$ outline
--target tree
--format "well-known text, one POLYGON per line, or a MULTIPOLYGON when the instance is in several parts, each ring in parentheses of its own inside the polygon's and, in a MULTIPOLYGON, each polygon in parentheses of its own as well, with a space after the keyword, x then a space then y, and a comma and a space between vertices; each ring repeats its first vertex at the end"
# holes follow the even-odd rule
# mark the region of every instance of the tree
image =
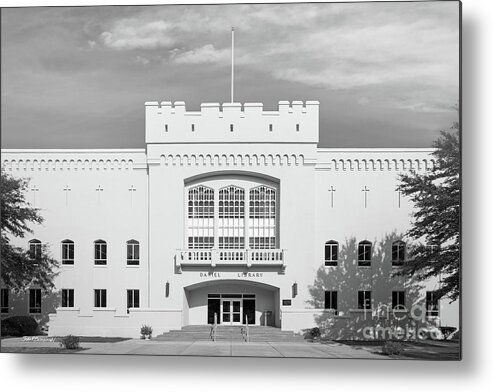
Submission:
POLYGON ((28 233, 32 233, 31 224, 41 224, 44 220, 37 209, 32 207, 25 199, 25 195, 28 185, 28 181, 24 179, 17 179, 9 175, 2 170, 1 175, 1 278, 5 286, 18 292, 24 290, 32 285, 37 285, 46 290, 52 289, 54 285, 53 281, 57 273, 58 261, 50 257, 46 245, 42 246, 40 254, 35 257, 27 250, 10 244, 10 236, 23 238, 28 233))
POLYGON ((439 298, 444 297, 454 301, 460 296, 460 210, 461 193, 460 172, 461 164, 460 155, 459 124, 455 123, 449 130, 441 132, 440 136, 434 143, 435 150, 433 154, 436 159, 434 167, 428 172, 424 174, 413 172, 400 176, 401 184, 400 189, 405 196, 409 196, 414 204, 415 209, 412 214, 413 221, 412 228, 405 234, 417 243, 410 252, 410 262, 406 263, 399 274, 415 276, 420 281, 437 275, 442 283, 436 293, 439 298))

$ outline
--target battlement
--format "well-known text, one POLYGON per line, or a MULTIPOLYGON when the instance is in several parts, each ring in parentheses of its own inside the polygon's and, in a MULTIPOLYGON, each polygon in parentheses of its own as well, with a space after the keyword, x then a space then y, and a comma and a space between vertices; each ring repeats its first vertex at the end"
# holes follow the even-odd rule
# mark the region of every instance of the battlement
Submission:
POLYGON ((146 143, 296 143, 318 143, 319 131, 319 101, 308 101, 304 103, 300 101, 280 101, 278 111, 264 111, 262 103, 202 103, 199 111, 186 111, 185 102, 172 102, 146 102, 146 143))

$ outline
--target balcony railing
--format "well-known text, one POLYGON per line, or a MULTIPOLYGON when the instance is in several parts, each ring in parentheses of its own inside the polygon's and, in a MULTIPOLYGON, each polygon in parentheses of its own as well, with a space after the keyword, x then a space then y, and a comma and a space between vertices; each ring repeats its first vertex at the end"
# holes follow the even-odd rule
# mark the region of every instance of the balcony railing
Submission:
POLYGON ((208 266, 215 267, 220 265, 235 266, 277 266, 284 267, 286 250, 282 249, 186 249, 176 251, 176 261, 177 267, 188 266, 208 266))

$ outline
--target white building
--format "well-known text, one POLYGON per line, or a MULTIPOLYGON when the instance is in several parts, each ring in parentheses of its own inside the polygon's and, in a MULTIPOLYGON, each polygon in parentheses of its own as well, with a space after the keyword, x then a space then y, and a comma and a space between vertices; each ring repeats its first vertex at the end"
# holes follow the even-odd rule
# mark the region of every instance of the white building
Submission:
POLYGON ((319 136, 319 102, 280 102, 278 111, 264 111, 261 103, 202 104, 199 112, 186 111, 184 102, 146 102, 146 149, 72 150, 2 150, 2 167, 12 176, 30 178, 28 200, 40 210, 46 222, 28 238, 15 241, 17 245, 34 247, 46 242, 61 264, 55 293, 45 293, 33 286, 24 296, 15 297, 6 287, 2 291, 2 316, 31 313, 49 327, 49 335, 101 335, 138 337, 142 324, 152 325, 155 334, 188 325, 213 323, 215 313, 219 324, 268 324, 296 332, 319 325, 332 337, 364 338, 363 327, 381 325, 381 306, 398 306, 408 309, 388 317, 412 324, 410 306, 420 304, 428 308, 422 322, 458 327, 458 305, 432 299, 439 281, 421 284, 391 275, 405 259, 405 243, 399 241, 410 224, 411 203, 398 192, 398 174, 409 170, 426 171, 435 164, 430 149, 346 149, 317 147, 319 136))

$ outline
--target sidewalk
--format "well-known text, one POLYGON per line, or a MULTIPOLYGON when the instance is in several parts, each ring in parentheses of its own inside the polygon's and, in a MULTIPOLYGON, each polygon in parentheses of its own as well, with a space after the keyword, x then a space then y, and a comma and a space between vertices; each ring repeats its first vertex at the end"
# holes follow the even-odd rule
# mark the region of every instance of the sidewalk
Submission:
MULTIPOLYGON (((375 354, 363 349, 359 349, 333 342, 325 344, 317 343, 281 343, 255 342, 247 343, 234 341, 230 342, 226 341, 214 342, 203 341, 187 342, 170 342, 134 339, 115 343, 80 343, 83 350, 76 353, 81 355, 88 354, 117 354, 201 356, 242 357, 280 357, 303 358, 342 358, 365 359, 387 359, 386 357, 375 354)), ((23 348, 23 352, 28 352, 29 347, 35 348, 44 347, 53 349, 59 346, 57 342, 25 342, 20 338, 2 339, 2 351, 14 352, 23 348)))

